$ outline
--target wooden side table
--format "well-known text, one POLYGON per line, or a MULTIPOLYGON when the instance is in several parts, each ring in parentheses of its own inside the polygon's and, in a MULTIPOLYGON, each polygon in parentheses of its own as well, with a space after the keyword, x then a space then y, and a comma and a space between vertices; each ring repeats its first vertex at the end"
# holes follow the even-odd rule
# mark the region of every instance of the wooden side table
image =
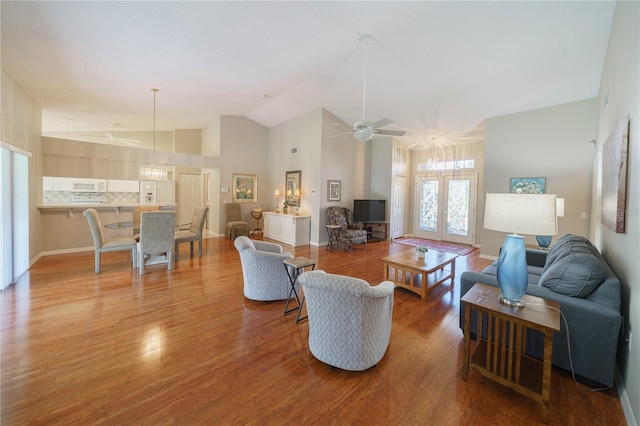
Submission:
POLYGON ((283 314, 284 315, 296 310, 298 311, 296 317, 296 324, 307 318, 306 316, 301 318, 300 316, 305 299, 304 294, 300 299, 295 287, 298 282, 298 278, 304 271, 306 267, 310 267, 314 271, 316 262, 310 259, 302 257, 296 257, 294 258, 286 259, 283 261, 285 269, 289 278, 291 286, 289 297, 286 302, 283 314), (292 293, 298 302, 298 306, 290 309, 288 308, 292 293))
POLYGON ((553 333, 560 331, 559 303, 528 295, 523 296, 525 307, 517 308, 503 304, 498 300, 499 288, 477 283, 462 298, 465 308, 463 367, 463 379, 467 381, 469 367, 486 377, 512 389, 521 394, 542 404, 542 419, 548 423, 552 346, 553 333), (529 329, 538 331, 544 334, 544 353, 543 362, 525 354, 526 334, 529 329), (471 313, 472 309, 477 311, 476 345, 472 353, 470 349, 471 325, 471 313), (482 338, 483 321, 486 314, 487 338, 482 338))

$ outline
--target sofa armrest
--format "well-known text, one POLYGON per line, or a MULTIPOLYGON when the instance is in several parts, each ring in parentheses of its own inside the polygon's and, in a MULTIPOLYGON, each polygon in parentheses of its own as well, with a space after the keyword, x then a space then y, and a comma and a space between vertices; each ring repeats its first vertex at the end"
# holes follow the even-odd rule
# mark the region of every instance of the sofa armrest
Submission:
POLYGON ((528 265, 533 266, 544 267, 548 252, 549 251, 537 249, 526 249, 526 260, 528 265))
POLYGON ((283 249, 281 245, 274 243, 264 241, 254 240, 253 243, 256 250, 261 251, 275 253, 279 253, 279 254, 283 253, 283 249))

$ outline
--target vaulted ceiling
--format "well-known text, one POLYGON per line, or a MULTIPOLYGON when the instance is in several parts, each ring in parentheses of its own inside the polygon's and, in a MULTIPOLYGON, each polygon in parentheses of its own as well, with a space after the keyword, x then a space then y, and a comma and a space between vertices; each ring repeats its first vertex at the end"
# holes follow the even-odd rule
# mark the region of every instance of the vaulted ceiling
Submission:
POLYGON ((269 127, 323 106, 349 125, 363 118, 364 49, 358 38, 365 33, 374 37, 367 47, 366 119, 373 121, 386 117, 396 121, 385 128, 408 131, 402 139, 411 147, 430 146, 433 135, 449 144, 483 140, 483 122, 485 118, 596 97, 615 6, 615 1, 570 1, 316 2, 188 2, 79 2, 1 2, 1 66, 43 108, 43 132, 86 131, 109 131, 109 123, 117 123, 120 131, 150 130, 153 108, 152 87, 157 89, 157 130, 202 129, 217 115, 241 115, 269 127))

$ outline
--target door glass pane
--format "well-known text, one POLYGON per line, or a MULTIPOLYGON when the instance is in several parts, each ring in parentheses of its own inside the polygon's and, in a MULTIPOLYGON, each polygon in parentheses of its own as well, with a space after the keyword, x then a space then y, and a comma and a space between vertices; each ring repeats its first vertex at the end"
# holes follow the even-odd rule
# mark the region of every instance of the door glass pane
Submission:
POLYGON ((419 230, 433 232, 437 232, 438 226, 438 181, 429 181, 425 180, 420 182, 420 201, 419 224, 419 230))
POLYGON ((469 232, 469 200, 470 180, 450 180, 448 183, 448 202, 447 227, 446 232, 449 234, 467 236, 469 232))

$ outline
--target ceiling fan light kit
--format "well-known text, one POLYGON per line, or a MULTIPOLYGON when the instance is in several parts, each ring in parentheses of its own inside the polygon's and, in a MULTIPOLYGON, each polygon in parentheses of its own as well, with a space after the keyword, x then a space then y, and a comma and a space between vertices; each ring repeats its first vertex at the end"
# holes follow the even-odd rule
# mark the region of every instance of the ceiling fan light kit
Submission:
POLYGON ((400 136, 404 135, 406 131, 384 130, 379 128, 393 123, 393 120, 386 118, 381 119, 373 123, 365 119, 366 105, 367 62, 367 48, 368 44, 373 38, 371 35, 365 34, 359 37, 360 43, 364 45, 363 88, 362 115, 362 120, 355 123, 351 132, 352 135, 363 144, 371 140, 377 135, 400 136))
POLYGON ((166 167, 156 164, 155 152, 156 150, 156 94, 160 89, 152 88, 154 104, 153 109, 153 140, 152 165, 143 165, 139 167, 139 180, 156 181, 166 181, 168 173, 166 167))

